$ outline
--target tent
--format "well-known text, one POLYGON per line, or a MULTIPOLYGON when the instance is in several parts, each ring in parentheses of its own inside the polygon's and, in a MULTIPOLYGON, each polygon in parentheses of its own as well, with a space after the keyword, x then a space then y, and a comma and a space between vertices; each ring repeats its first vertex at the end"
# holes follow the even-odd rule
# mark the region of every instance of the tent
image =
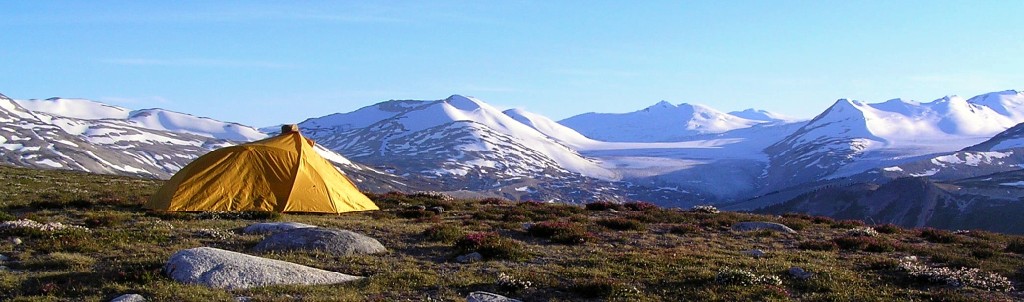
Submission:
POLYGON ((165 211, 259 211, 336 213, 379 209, 374 203, 357 189, 355 185, 315 151, 313 141, 302 136, 294 125, 285 125, 280 135, 262 140, 215 150, 198 158, 180 170, 143 206, 147 209, 165 211))

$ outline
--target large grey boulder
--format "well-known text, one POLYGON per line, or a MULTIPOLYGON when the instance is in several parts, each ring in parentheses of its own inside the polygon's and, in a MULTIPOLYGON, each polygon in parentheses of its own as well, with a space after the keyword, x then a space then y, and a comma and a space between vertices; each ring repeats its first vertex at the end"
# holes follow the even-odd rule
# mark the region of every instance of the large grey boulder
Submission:
POLYGON ((242 233, 247 234, 267 234, 301 228, 314 228, 318 226, 294 222, 266 222, 264 223, 258 223, 250 225, 243 229, 242 233))
POLYGON ((467 302, 522 302, 519 300, 513 299, 503 296, 487 292, 478 291, 470 293, 467 297, 467 302))
POLYGON ((146 299, 142 296, 138 294, 124 294, 113 299, 109 301, 112 302, 146 302, 146 299))
POLYGON ((322 228, 301 228, 279 232, 269 236, 255 246, 254 250, 262 252, 267 251, 292 251, 296 250, 309 251, 320 251, 340 255, 372 254, 386 252, 386 248, 377 240, 351 231, 322 228))
POLYGON ((275 285, 302 284, 334 284, 357 280, 363 277, 354 276, 322 270, 301 265, 277 260, 263 258, 209 247, 202 247, 179 251, 171 256, 164 269, 171 278, 179 282, 190 284, 199 284, 215 288, 236 289, 275 285))
POLYGON ((755 221, 757 222, 741 222, 737 223, 732 226, 732 230, 739 231, 769 230, 781 232, 786 233, 797 233, 794 230, 782 224, 770 222, 755 221))

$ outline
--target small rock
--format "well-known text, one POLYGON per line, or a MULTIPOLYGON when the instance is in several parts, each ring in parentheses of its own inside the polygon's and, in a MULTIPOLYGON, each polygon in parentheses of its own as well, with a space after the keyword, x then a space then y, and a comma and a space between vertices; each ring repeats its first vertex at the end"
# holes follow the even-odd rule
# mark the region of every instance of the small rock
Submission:
POLYGON ((10 258, 4 255, 0 254, 0 262, 5 262, 10 260, 10 258))
POLYGON ((248 302, 252 301, 252 297, 244 296, 239 296, 241 297, 236 297, 235 300, 237 302, 248 302))
POLYGON ((264 286, 298 284, 334 284, 363 279, 361 277, 323 270, 283 261, 258 257, 230 251, 207 247, 201 247, 179 251, 170 257, 164 269, 171 279, 182 283, 203 285, 214 288, 235 289, 240 289, 264 286))
POLYGON ((487 292, 478 291, 470 293, 467 297, 467 302, 520 302, 520 300, 513 299, 500 295, 487 292))
POLYGON ((382 253, 388 251, 380 242, 373 238, 350 231, 322 228, 301 228, 278 232, 271 235, 256 245, 253 249, 257 251, 289 251, 293 250, 320 251, 338 255, 350 255, 382 253))
POLYGON ((426 206, 422 205, 418 205, 411 208, 414 210, 424 211, 428 208, 426 206))
POLYGON ((745 254, 751 256, 755 258, 761 258, 765 256, 765 252, 759 249, 752 249, 754 250, 749 250, 742 252, 745 254))
POLYGON ((146 300, 144 297, 138 294, 124 294, 109 301, 112 302, 145 302, 146 300))
POLYGON ((294 222, 267 222, 265 223, 258 223, 250 225, 243 229, 242 233, 247 234, 267 234, 301 228, 312 228, 318 226, 294 222))
POLYGON ((761 229, 776 231, 786 233, 797 233, 794 230, 782 224, 770 222, 757 221, 755 222, 741 222, 737 223, 732 226, 732 230, 739 231, 748 231, 763 230, 761 229))
POLYGON ((445 210, 443 207, 439 206, 433 206, 435 207, 430 207, 428 210, 435 213, 440 214, 444 212, 445 210))
POLYGON ((533 223, 523 223, 522 226, 524 230, 528 230, 535 224, 533 223))
POLYGON ((9 239, 10 243, 14 245, 19 245, 23 243, 22 239, 21 239, 17 237, 13 237, 9 239))
POLYGON ((793 277, 800 280, 805 280, 811 278, 813 275, 813 273, 808 272, 799 267, 791 267, 788 271, 789 274, 793 277))
POLYGON ((456 257, 456 262, 463 263, 471 263, 481 261, 483 258, 481 254, 477 252, 472 253, 456 257))

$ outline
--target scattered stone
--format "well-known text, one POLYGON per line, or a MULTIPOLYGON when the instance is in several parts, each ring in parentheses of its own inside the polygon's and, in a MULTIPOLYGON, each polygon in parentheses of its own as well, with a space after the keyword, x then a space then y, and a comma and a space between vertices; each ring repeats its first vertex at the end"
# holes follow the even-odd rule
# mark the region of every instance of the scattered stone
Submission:
POLYGON ((144 297, 138 294, 124 294, 109 301, 112 302, 143 302, 147 301, 144 297))
POLYGON ((523 223, 522 226, 524 230, 528 230, 535 224, 533 223, 523 223))
POLYGON ((10 258, 4 255, 0 254, 0 262, 5 262, 10 260, 10 258))
POLYGON ((239 296, 241 297, 236 297, 235 300, 237 302, 250 302, 252 301, 252 297, 246 296, 239 296))
POLYGON ((755 258, 761 258, 765 256, 765 252, 759 249, 752 249, 754 250, 749 250, 742 252, 745 254, 751 256, 755 258))
POLYGON ((9 240, 12 245, 19 245, 23 243, 22 239, 21 239, 17 237, 13 237, 9 239, 9 240))
POLYGON ((812 277, 813 273, 808 272, 799 267, 791 267, 788 271, 789 275, 799 280, 806 280, 812 277))
POLYGON ((418 206, 413 206, 411 209, 415 210, 424 211, 428 208, 427 207, 423 205, 416 205, 418 206))
POLYGON ((170 257, 163 270, 174 280, 188 284, 199 284, 214 288, 239 289, 275 285, 304 284, 334 284, 357 280, 361 277, 332 272, 283 261, 263 258, 230 251, 207 247, 202 247, 179 251, 170 257))
POLYGON ((794 230, 782 224, 770 222, 757 221, 755 222, 741 222, 737 223, 732 226, 732 230, 737 231, 748 231, 763 230, 761 229, 776 231, 786 233, 797 233, 794 230))
POLYGON ((272 234, 255 246, 254 250, 262 252, 269 251, 289 251, 293 250, 320 251, 338 255, 350 255, 384 253, 388 250, 377 240, 364 235, 349 231, 323 228, 299 228, 272 234))
POLYGON ((218 239, 222 240, 230 238, 234 234, 222 230, 214 229, 209 229, 203 228, 205 229, 199 229, 194 232, 195 237, 218 239))
POLYGON ((45 232, 53 232, 68 229, 79 229, 89 231, 85 227, 73 225, 69 225, 58 222, 41 223, 27 219, 18 219, 20 220, 0 222, 0 230, 13 229, 33 229, 45 232))
POLYGON ((300 228, 313 228, 318 226, 294 222, 266 222, 264 223, 258 223, 247 226, 243 229, 242 233, 247 234, 268 234, 300 228))
POLYGON ((456 257, 456 262, 461 263, 470 263, 482 261, 483 258, 481 254, 477 252, 473 252, 468 254, 456 257))
POLYGON ((480 291, 470 293, 467 297, 467 302, 520 302, 520 300, 512 299, 507 297, 492 293, 480 291))
POLYGON ((444 212, 445 211, 444 207, 438 206, 433 206, 435 207, 430 207, 428 210, 435 213, 440 214, 444 212))

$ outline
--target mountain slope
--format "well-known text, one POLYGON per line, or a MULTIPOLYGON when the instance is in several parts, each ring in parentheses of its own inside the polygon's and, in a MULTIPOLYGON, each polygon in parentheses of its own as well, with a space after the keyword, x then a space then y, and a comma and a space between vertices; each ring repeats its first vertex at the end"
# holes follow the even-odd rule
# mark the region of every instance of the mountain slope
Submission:
POLYGON ((588 146, 592 146, 601 142, 591 139, 570 128, 556 122, 545 116, 519 109, 510 109, 503 112, 504 114, 521 123, 530 127, 556 141, 577 149, 588 146))
POLYGON ((947 229, 982 229, 1000 232, 1024 233, 1024 224, 1020 223, 1019 217, 1024 214, 1024 206, 1018 200, 1024 196, 1024 188, 1020 181, 1024 175, 1024 171, 1018 170, 979 177, 941 182, 934 182, 927 178, 916 177, 902 178, 881 184, 871 182, 825 188, 804 194, 787 202, 762 209, 755 212, 778 214, 796 212, 829 216, 841 219, 857 219, 879 224, 891 223, 906 227, 931 227, 947 229))
POLYGON ((764 110, 751 108, 740 111, 729 112, 728 114, 750 120, 767 122, 772 123, 790 123, 799 121, 800 119, 795 118, 772 112, 764 110))
POLYGON ((251 141, 268 137, 255 128, 233 123, 223 122, 203 117, 197 117, 190 115, 162 109, 148 109, 132 111, 124 108, 83 99, 50 98, 43 100, 15 100, 19 105, 28 110, 58 117, 63 117, 80 120, 118 120, 131 122, 139 127, 155 130, 163 130, 178 133, 186 133, 218 139, 236 141, 251 141))
POLYGON ((522 177, 543 176, 524 172, 524 166, 535 171, 545 170, 570 172, 601 179, 616 179, 615 174, 533 128, 523 124, 493 107, 476 99, 455 95, 441 101, 390 101, 363 108, 350 113, 325 116, 321 119, 310 119, 300 124, 304 132, 334 150, 338 150, 355 158, 370 162, 407 157, 423 158, 428 152, 438 160, 447 155, 444 161, 453 162, 466 167, 503 167, 510 177, 522 177), (384 119, 372 123, 360 118, 367 116, 384 119))
MULTIPOLYGON (((106 174, 128 175, 155 178, 167 178, 199 156, 217 148, 266 137, 251 127, 159 109, 151 109, 134 111, 87 100, 54 98, 43 100, 14 101, 0 94, 0 162, 17 166, 47 169, 64 169, 106 174), (27 106, 41 111, 30 110, 27 106)), ((363 189, 373 191, 414 190, 401 179, 354 162, 330 150, 317 146, 317 152, 331 161, 363 189)))
POLYGON ((663 101, 639 111, 619 114, 609 113, 587 113, 578 115, 559 121, 559 123, 575 130, 587 137, 597 140, 613 142, 662 142, 681 141, 688 137, 704 134, 722 133, 731 130, 745 128, 764 122, 746 119, 737 116, 726 114, 706 106, 686 104, 674 105, 663 101))
POLYGON ((781 188, 821 179, 848 176, 867 170, 916 160, 922 156, 952 152, 978 143, 1021 122, 1022 115, 1015 113, 1024 109, 1013 107, 1011 102, 996 102, 992 100, 1005 100, 1008 92, 999 92, 975 97, 967 100, 957 97, 947 97, 928 103, 919 103, 897 99, 877 104, 868 104, 856 101, 840 100, 793 134, 765 149, 770 158, 769 175, 770 188, 781 188), (987 106, 995 103, 1005 105, 998 110, 987 106))

